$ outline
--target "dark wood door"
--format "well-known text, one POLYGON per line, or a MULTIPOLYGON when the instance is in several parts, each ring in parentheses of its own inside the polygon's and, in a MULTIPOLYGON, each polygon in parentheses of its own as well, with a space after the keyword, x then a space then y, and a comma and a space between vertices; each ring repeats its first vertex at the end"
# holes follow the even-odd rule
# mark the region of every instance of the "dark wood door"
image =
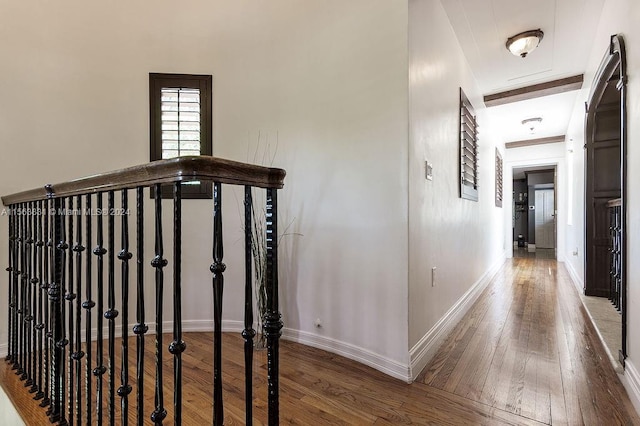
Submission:
POLYGON ((593 126, 590 130, 592 137, 587 139, 586 152, 586 260, 585 295, 609 297, 610 248, 611 244, 607 201, 621 197, 621 121, 620 94, 613 81, 607 87, 600 103, 596 109, 593 126))

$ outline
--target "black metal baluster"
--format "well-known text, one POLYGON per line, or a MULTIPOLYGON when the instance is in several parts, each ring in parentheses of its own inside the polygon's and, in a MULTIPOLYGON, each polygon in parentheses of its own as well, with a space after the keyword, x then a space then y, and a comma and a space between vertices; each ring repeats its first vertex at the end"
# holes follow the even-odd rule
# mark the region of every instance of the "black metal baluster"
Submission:
POLYGON ((253 285, 252 264, 253 260, 252 251, 252 211, 253 207, 252 192, 251 186, 245 186, 245 194, 244 205, 245 221, 244 225, 245 235, 245 283, 244 328, 242 335, 244 339, 245 373, 246 425, 252 425, 252 418, 253 394, 252 390, 253 362, 253 351, 255 332, 253 328, 253 285))
POLYGON ((214 318, 214 387, 213 422, 216 426, 224 424, 224 417, 222 391, 222 329, 221 325, 222 319, 222 302, 224 282, 223 273, 227 266, 222 262, 224 253, 223 246, 222 221, 222 197, 221 184, 218 182, 214 182, 213 201, 214 199, 213 221, 213 262, 210 269, 213 274, 212 282, 213 290, 214 318))
POLYGON ((63 210, 64 202, 60 199, 54 199, 53 205, 55 210, 52 214, 53 237, 52 242, 52 278, 49 290, 50 307, 51 345, 50 390, 50 404, 49 415, 51 423, 63 422, 64 412, 63 408, 64 404, 62 400, 64 392, 63 375, 64 358, 62 345, 64 324, 62 309, 64 305, 61 299, 64 265, 64 252, 61 248, 63 240, 64 221, 63 210))
POLYGON ((182 424, 182 361, 181 356, 186 348, 186 343, 182 340, 181 305, 181 218, 181 182, 174 182, 174 248, 173 252, 174 260, 173 269, 174 273, 173 286, 174 315, 173 322, 173 340, 169 347, 169 352, 174 355, 174 424, 178 426, 182 424))
MULTIPOLYGON (((95 307, 95 303, 92 299, 92 250, 86 250, 86 277, 85 300, 82 304, 82 308, 86 311, 85 322, 86 370, 85 378, 86 382, 86 424, 91 426, 92 422, 92 372, 91 368, 92 362, 92 345, 91 341, 92 315, 92 308, 95 307)), ((93 215, 92 206, 92 197, 90 194, 86 196, 86 213, 85 217, 86 235, 86 244, 89 248, 92 240, 92 220, 93 215)))
MULTIPOLYGON (((57 247, 61 257, 60 294, 60 304, 61 314, 59 318, 61 325, 61 339, 56 342, 61 348, 61 381, 60 394, 61 398, 60 411, 61 418, 59 424, 67 424, 66 414, 67 396, 71 399, 71 394, 67 395, 67 357, 66 348, 69 343, 67 336, 67 327, 65 323, 66 313, 67 308, 65 302, 69 296, 67 289, 67 272, 65 268, 67 253, 69 246, 66 230, 68 216, 66 203, 66 199, 61 200, 61 211, 60 215, 61 227, 61 237, 57 247)), ((72 268, 69 268, 69 275, 73 275, 72 268)), ((69 230, 72 234, 72 229, 69 230)))
POLYGON ((102 405, 103 395, 103 376, 106 371, 104 364, 103 351, 103 317, 104 255, 108 252, 103 246, 103 222, 102 218, 103 212, 103 206, 102 193, 98 193, 97 198, 97 245, 93 252, 97 257, 97 310, 96 314, 97 318, 97 336, 96 361, 97 365, 93 370, 93 375, 96 376, 96 409, 96 418, 98 426, 102 426, 103 403, 102 405))
POLYGON ((75 381, 74 368, 72 354, 74 347, 74 335, 73 331, 74 321, 74 309, 73 302, 76 296, 73 292, 74 276, 74 258, 73 254, 74 228, 74 223, 73 219, 74 213, 74 198, 69 196, 69 203, 67 216, 68 224, 68 232, 67 249, 69 250, 68 257, 68 275, 67 277, 68 283, 66 287, 65 300, 68 304, 68 317, 68 334, 69 356, 67 357, 68 363, 68 403, 67 408, 68 412, 67 416, 69 425, 74 426, 74 413, 75 381))
POLYGON ((51 341, 53 337, 50 314, 50 300, 48 296, 53 279, 53 227, 52 216, 53 202, 47 198, 44 203, 45 207, 44 218, 44 228, 43 232, 45 241, 43 269, 44 275, 44 282, 42 286, 43 294, 43 298, 44 338, 43 342, 44 346, 44 397, 40 404, 41 407, 50 407, 47 411, 48 416, 51 411, 50 400, 51 383, 50 379, 51 375, 50 363, 51 359, 51 341))
POLYGON ((108 415, 110 425, 114 425, 115 419, 115 324, 115 320, 119 314, 115 307, 115 253, 114 230, 115 226, 114 213, 115 206, 114 199, 114 192, 109 190, 108 195, 108 309, 103 316, 108 320, 108 352, 109 362, 108 367, 109 371, 108 380, 108 415))
POLYGON ((37 301, 37 320, 35 325, 37 345, 35 349, 38 355, 37 360, 37 392, 33 399, 39 400, 44 398, 43 377, 43 332, 45 325, 43 315, 43 292, 46 291, 46 279, 44 273, 43 265, 45 254, 45 242, 44 241, 46 234, 43 234, 43 218, 46 213, 46 204, 41 201, 37 201, 37 239, 36 243, 37 251, 37 283, 36 287, 38 296, 37 301))
POLYGON ((163 289, 163 268, 169 263, 163 257, 162 218, 162 193, 160 184, 154 184, 155 210, 155 257, 150 264, 155 268, 156 294, 156 337, 155 341, 156 367, 155 400, 155 409, 151 415, 151 420, 157 425, 161 425, 167 414, 167 412, 164 407, 163 382, 163 357, 162 347, 163 289))
POLYGON ((136 190, 136 215, 137 251, 136 255, 137 273, 136 316, 137 323, 134 327, 133 331, 136 336, 136 358, 137 366, 136 370, 137 408, 137 426, 143 426, 144 422, 144 369, 145 335, 148 331, 148 327, 145 323, 144 282, 144 188, 139 186, 136 190))
POLYGON ((11 287, 12 285, 12 297, 11 306, 13 318, 12 321, 12 329, 10 336, 12 343, 12 350, 11 369, 14 370, 18 369, 19 363, 19 344, 18 340, 19 336, 19 293, 20 271, 19 267, 20 247, 19 206, 13 205, 12 207, 14 236, 13 247, 13 266, 12 264, 13 273, 11 287))
POLYGON ((27 339, 26 346, 27 350, 26 357, 26 371, 27 379, 25 382, 25 387, 30 387, 29 392, 36 392, 33 390, 34 380, 34 369, 32 344, 34 340, 33 336, 34 332, 33 323, 33 295, 34 261, 33 257, 34 251, 33 226, 33 202, 27 203, 27 212, 25 216, 27 223, 27 238, 26 245, 27 255, 26 259, 27 263, 26 288, 27 288, 26 295, 25 325, 27 334, 27 339))
MULTIPOLYGON (((82 349, 82 337, 81 333, 82 317, 82 304, 81 300, 82 284, 82 254, 85 250, 85 246, 82 243, 82 219, 83 215, 82 200, 82 196, 77 196, 76 203, 77 211, 75 216, 77 233, 76 240, 72 250, 75 254, 76 262, 76 274, 75 309, 76 314, 75 321, 75 349, 71 356, 75 364, 75 387, 76 391, 75 402, 76 402, 75 409, 76 417, 75 421, 78 426, 82 425, 82 379, 81 375, 82 369, 82 363, 81 361, 84 356, 82 349)), ((86 343, 90 345, 90 339, 86 343)), ((74 350, 72 346, 70 350, 74 350)))
POLYGON ((278 243, 277 230, 277 189, 267 188, 266 193, 266 279, 267 311, 264 322, 264 330, 267 341, 268 396, 268 409, 269 425, 279 425, 279 340, 283 325, 279 311, 278 292, 278 266, 277 247, 278 243))
POLYGON ((38 264, 38 224, 38 202, 31 202, 32 210, 30 220, 32 224, 31 245, 31 258, 32 262, 30 284, 31 282, 31 300, 30 319, 31 339, 31 377, 32 383, 29 393, 38 393, 38 371, 37 367, 38 353, 37 309, 37 298, 39 291, 38 264))
POLYGON ((116 392, 121 398, 122 419, 121 421, 122 425, 128 425, 128 396, 131 392, 133 388, 129 385, 128 358, 128 316, 129 276, 129 261, 132 257, 132 253, 129 252, 128 202, 128 192, 126 189, 121 191, 121 210, 123 214, 121 216, 121 233, 122 249, 118 255, 118 259, 122 261, 121 270, 122 292, 121 296, 122 302, 122 339, 121 372, 121 385, 116 392))
POLYGON ((13 293, 13 278, 14 274, 13 263, 13 257, 15 236, 15 232, 13 226, 14 220, 13 207, 9 205, 8 212, 8 265, 7 269, 8 275, 8 302, 9 304, 7 326, 7 345, 8 343, 7 354, 5 360, 9 363, 11 363, 13 359, 13 338, 12 334, 13 330, 13 316, 14 312, 13 293))
POLYGON ((20 332, 21 328, 20 297, 21 269, 20 271, 21 243, 20 212, 21 210, 20 205, 13 205, 14 222, 13 277, 12 281, 13 291, 13 322, 12 320, 13 329, 11 334, 13 351, 12 364, 11 370, 19 370, 20 358, 20 332))
POLYGON ((19 366, 15 373, 19 375, 21 380, 25 380, 27 376, 26 373, 26 343, 26 323, 25 319, 26 315, 26 282, 27 278, 26 255, 26 220, 25 216, 26 208, 26 204, 21 204, 21 214, 19 215, 20 229, 20 237, 19 241, 20 245, 20 282, 18 311, 19 317, 19 325, 20 329, 19 338, 19 349, 20 353, 19 360, 19 366))

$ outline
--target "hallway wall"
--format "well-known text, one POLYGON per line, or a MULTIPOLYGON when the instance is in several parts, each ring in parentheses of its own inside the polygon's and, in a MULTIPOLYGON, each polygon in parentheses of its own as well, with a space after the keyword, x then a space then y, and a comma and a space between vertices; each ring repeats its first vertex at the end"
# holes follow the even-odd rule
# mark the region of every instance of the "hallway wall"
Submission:
POLYGON ((574 209, 572 226, 567 229, 568 251, 573 247, 579 248, 579 256, 570 258, 569 268, 580 286, 584 281, 584 179, 584 157, 582 147, 584 143, 584 103, 587 99, 595 73, 608 47, 611 34, 619 33, 624 36, 627 50, 628 93, 627 106, 627 138, 628 142, 627 161, 628 170, 627 207, 628 238, 627 247, 628 319, 628 338, 627 347, 628 357, 625 370, 624 381, 637 410, 640 411, 640 312, 633 308, 640 303, 640 263, 636 261, 640 256, 640 81, 640 28, 637 24, 640 20, 640 4, 633 0, 606 0, 585 79, 584 87, 576 104, 568 135, 573 141, 573 154, 568 154, 568 162, 573 168, 574 177, 573 198, 574 209))
MULTIPOLYGON (((281 304, 285 325, 284 336, 348 355, 398 377, 406 378, 407 350, 407 138, 407 3, 381 0, 269 0, 207 1, 102 2, 64 1, 2 2, 0 33, 1 44, 0 115, 0 195, 149 161, 148 72, 202 73, 213 75, 213 155, 236 160, 269 163, 287 170, 284 190, 280 192, 280 230, 304 235, 284 237, 281 248, 281 304), (316 317, 322 321, 322 328, 315 328, 316 317), (263 161, 262 150, 270 151, 263 161)), ((211 328, 212 311, 211 280, 211 203, 191 199, 183 203, 184 237, 198 242, 185 256, 184 308, 183 313, 190 327, 211 328)), ((239 204, 240 190, 225 189, 225 325, 238 328, 242 319, 243 265, 239 204)), ((0 259, 6 259, 7 217, 0 218, 0 259)), ((6 342, 6 316, 0 315, 0 344, 6 342)), ((0 287, 0 312, 7 312, 5 285, 0 287)), ((154 284, 148 279, 147 289, 153 292, 154 284)))
POLYGON ((409 245, 409 345, 413 375, 417 374, 439 343, 448 327, 452 325, 480 287, 487 273, 504 261, 505 229, 502 222, 503 212, 510 209, 510 204, 505 203, 503 208, 495 207, 495 146, 504 154, 504 145, 493 136, 491 124, 485 112, 481 94, 443 8, 439 0, 409 0, 409 7, 409 245), (480 185, 478 202, 461 199, 459 195, 459 87, 463 88, 474 107, 480 124, 480 185), (425 159, 433 163, 433 181, 425 180, 425 159), (435 286, 432 285, 432 267, 436 267, 435 286))

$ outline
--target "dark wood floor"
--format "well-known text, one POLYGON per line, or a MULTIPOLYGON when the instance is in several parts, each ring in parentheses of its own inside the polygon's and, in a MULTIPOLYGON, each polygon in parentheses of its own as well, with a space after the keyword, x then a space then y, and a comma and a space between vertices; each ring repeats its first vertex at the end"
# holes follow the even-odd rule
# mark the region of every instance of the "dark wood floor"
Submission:
MULTIPOLYGON (((471 310, 457 326, 416 383, 408 385, 367 367, 333 354, 286 341, 282 342, 281 369, 281 423, 310 425, 337 424, 366 424, 533 425, 546 424, 627 425, 640 424, 640 420, 607 359, 564 269, 558 269, 555 260, 524 258, 509 260, 471 310)), ((188 333, 185 338, 189 346, 184 358, 185 387, 184 396, 185 425, 211 424, 211 335, 206 333, 188 333)), ((225 424, 244 424, 244 383, 241 338, 235 334, 224 334, 225 424)), ((0 366, 0 383, 13 400, 28 425, 44 425, 47 421, 42 410, 34 405, 24 387, 2 362, 0 366)), ((266 421, 266 354, 261 350, 254 360, 256 394, 254 400, 256 425, 266 421)), ((164 424, 172 424, 173 383, 171 358, 166 355, 164 387, 168 416, 164 424)), ((153 355, 150 350, 147 354, 145 391, 147 412, 153 405, 153 355)), ((154 338, 149 335, 149 350, 154 338)))

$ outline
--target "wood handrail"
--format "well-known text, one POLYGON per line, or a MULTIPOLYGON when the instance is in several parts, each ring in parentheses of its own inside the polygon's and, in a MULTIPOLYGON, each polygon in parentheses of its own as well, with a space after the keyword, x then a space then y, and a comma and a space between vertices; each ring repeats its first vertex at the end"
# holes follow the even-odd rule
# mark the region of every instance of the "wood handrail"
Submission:
POLYGON ((153 185, 157 183, 166 183, 178 181, 192 181, 196 180, 213 181, 227 184, 246 185, 264 188, 282 188, 286 172, 281 169, 254 165, 207 156, 187 156, 170 159, 156 161, 141 165, 104 173, 8 195, 1 198, 5 206, 26 202, 36 201, 51 198, 64 197, 153 185))
POLYGON ((607 207, 610 208, 621 206, 621 198, 616 198, 618 199, 613 199, 608 201, 607 203, 607 207))

